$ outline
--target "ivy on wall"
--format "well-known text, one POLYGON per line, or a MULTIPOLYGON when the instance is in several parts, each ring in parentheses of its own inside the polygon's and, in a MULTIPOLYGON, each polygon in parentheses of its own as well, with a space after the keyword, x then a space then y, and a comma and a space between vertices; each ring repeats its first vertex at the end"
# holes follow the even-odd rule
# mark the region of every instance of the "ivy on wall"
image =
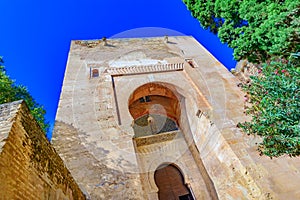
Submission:
POLYGON ((285 154, 292 156, 300 155, 300 71, 300 67, 299 63, 300 58, 300 54, 293 54, 288 60, 279 58, 273 60, 263 65, 257 76, 251 76, 251 84, 244 86, 244 90, 247 94, 245 100, 250 103, 246 109, 246 113, 252 115, 252 120, 249 122, 240 123, 239 126, 248 134, 253 134, 261 136, 263 138, 263 142, 259 145, 259 151, 263 154, 273 157, 279 156, 285 154))

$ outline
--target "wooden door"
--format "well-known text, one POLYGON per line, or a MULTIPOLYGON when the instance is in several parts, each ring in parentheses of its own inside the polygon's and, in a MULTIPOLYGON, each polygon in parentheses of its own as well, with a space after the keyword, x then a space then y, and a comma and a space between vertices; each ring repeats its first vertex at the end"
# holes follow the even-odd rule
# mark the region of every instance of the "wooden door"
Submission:
POLYGON ((191 194, 189 190, 184 183, 183 177, 181 173, 175 166, 171 165, 166 165, 161 167, 160 167, 156 170, 155 175, 155 180, 156 184, 159 189, 158 195, 159 199, 160 200, 191 200, 193 199, 191 194))

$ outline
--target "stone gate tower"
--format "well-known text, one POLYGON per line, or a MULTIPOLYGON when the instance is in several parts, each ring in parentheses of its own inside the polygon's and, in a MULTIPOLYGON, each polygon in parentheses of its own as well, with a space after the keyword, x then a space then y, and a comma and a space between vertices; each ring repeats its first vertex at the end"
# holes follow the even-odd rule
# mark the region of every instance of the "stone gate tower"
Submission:
POLYGON ((57 113, 53 140, 53 144, 82 190, 89 199, 201 199, 264 199, 288 197, 300 197, 296 187, 299 180, 299 160, 284 158, 276 159, 276 162, 258 155, 256 151, 256 138, 245 136, 236 127, 237 123, 246 119, 243 113, 243 94, 237 86, 238 80, 191 36, 168 37, 78 41, 72 41, 57 113), (276 173, 288 166, 289 172, 284 179, 277 178, 267 170, 274 169, 276 173), (288 190, 284 181, 290 178, 288 190))

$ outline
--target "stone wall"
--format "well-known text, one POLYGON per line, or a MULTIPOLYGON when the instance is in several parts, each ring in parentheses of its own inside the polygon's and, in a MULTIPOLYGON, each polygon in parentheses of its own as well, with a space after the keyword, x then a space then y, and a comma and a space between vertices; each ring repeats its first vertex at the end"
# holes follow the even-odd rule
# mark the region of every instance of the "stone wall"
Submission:
POLYGON ((158 188, 155 182, 154 174, 160 165, 164 164, 173 164, 181 171, 183 176, 184 182, 192 191, 194 195, 197 200, 214 200, 218 199, 213 197, 216 194, 212 194, 208 187, 207 181, 199 168, 192 155, 181 131, 175 131, 171 132, 168 132, 145 137, 135 138, 134 139, 136 147, 136 151, 137 157, 142 175, 142 183, 144 188, 144 192, 148 194, 148 199, 154 200, 158 200, 158 188))
POLYGON ((24 102, 20 101, 0 105, 0 191, 0 199, 20 199, 24 200, 45 199, 85 199, 84 195, 73 178, 61 159, 46 138, 44 133, 33 118, 24 102))
MULTIPOLYGON (((259 156, 256 143, 259 138, 248 137, 236 127, 237 123, 248 119, 244 113, 244 95, 238 86, 240 82, 219 62, 192 37, 169 37, 169 42, 165 43, 162 38, 113 39, 108 41, 109 45, 101 45, 96 41, 76 41, 72 42, 57 113, 55 128, 53 135, 53 144, 75 178, 90 195, 94 199, 147 199, 147 195, 151 200, 157 196, 155 187, 142 187, 146 180, 153 180, 153 174, 139 170, 148 165, 149 158, 136 156, 140 148, 134 148, 132 123, 133 118, 129 110, 129 103, 132 95, 137 89, 147 84, 160 84, 169 88, 178 98, 181 109, 179 125, 188 146, 188 154, 182 156, 183 160, 195 164, 203 179, 205 184, 199 185, 191 184, 192 189, 196 195, 207 189, 211 195, 216 193, 214 199, 299 199, 300 194, 297 188, 300 178, 300 162, 299 158, 280 157, 272 160, 266 157, 259 156), (172 69, 177 63, 181 68, 172 69), (151 174, 150 178, 145 178, 145 174, 151 174), (64 145, 67 140, 69 145, 64 145), (86 43, 94 45, 82 45, 86 43), (93 74, 94 69, 98 72, 93 74)), ((166 162, 176 164, 176 158, 171 161, 164 157, 156 155, 153 170, 166 162)), ((189 170, 183 165, 179 167, 185 177, 193 176, 193 173, 189 174, 189 170)), ((164 108, 159 104, 152 109, 164 108)), ((173 153, 179 152, 175 148, 173 153)))

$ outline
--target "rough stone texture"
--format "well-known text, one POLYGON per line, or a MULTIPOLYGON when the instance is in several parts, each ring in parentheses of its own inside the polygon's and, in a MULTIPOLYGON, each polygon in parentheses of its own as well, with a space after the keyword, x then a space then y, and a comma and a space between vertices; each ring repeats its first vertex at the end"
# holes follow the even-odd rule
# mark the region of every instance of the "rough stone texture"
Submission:
POLYGON ((162 164, 174 164, 183 172, 184 178, 184 183, 189 186, 192 190, 194 195, 197 200, 205 200, 214 199, 210 196, 212 196, 208 190, 206 185, 209 180, 205 180, 193 157, 181 132, 180 131, 176 131, 171 133, 165 133, 154 135, 151 139, 149 136, 142 138, 135 138, 137 158, 140 166, 140 170, 142 173, 142 183, 145 188, 144 190, 148 195, 148 199, 158 199, 157 195, 158 189, 155 183, 154 177, 155 169, 162 164), (141 142, 148 137, 149 143, 141 142), (154 143, 153 139, 159 141, 154 143))
POLYGON ((261 67, 259 64, 255 64, 251 63, 246 60, 241 60, 243 61, 239 61, 236 66, 235 69, 232 69, 231 72, 234 75, 241 81, 241 84, 249 84, 251 81, 250 76, 259 74, 258 73, 258 70, 262 68, 261 67))
MULTIPOLYGON (((164 163, 172 163, 180 168, 187 180, 191 177, 199 177, 199 184, 190 185, 195 194, 204 191, 202 199, 209 194, 211 199, 300 199, 300 193, 297 189, 300 178, 300 163, 299 158, 280 157, 272 160, 266 157, 259 156, 255 144, 259 138, 246 136, 235 126, 239 122, 247 119, 243 112, 243 94, 237 86, 240 82, 233 75, 192 37, 181 37, 170 37, 167 43, 161 38, 118 39, 108 40, 106 46, 100 40, 88 41, 73 41, 71 47, 56 118, 55 130, 53 136, 53 144, 62 157, 76 180, 85 191, 94 199, 157 199, 156 186, 146 187, 153 178, 145 179, 147 162, 152 159, 157 161, 153 162, 152 171, 164 163), (179 140, 187 150, 183 152, 175 148, 173 152, 162 153, 159 158, 154 154, 151 159, 146 156, 141 158, 137 154, 139 150, 132 139, 134 135, 132 124, 133 118, 128 109, 130 98, 136 89, 148 83, 156 83, 171 90, 175 95, 180 103, 180 116, 178 124, 184 139, 179 140), (182 157, 177 159, 171 158, 179 152, 182 157), (177 164, 181 162, 190 164, 177 164), (173 68, 178 64, 179 68, 173 68), (193 170, 187 169, 192 166, 193 170)), ((155 147, 159 144, 152 144, 148 147, 155 147)))
POLYGON ((6 200, 17 199, 27 200, 40 199, 85 199, 85 197, 74 180, 61 159, 46 138, 43 132, 31 115, 26 105, 20 101, 0 105, 0 199, 6 200))
POLYGON ((76 181, 87 195, 88 199, 122 199, 126 197, 125 199, 139 199, 135 188, 136 180, 139 181, 139 178, 134 174, 122 170, 122 168, 131 167, 132 164, 120 157, 116 160, 112 160, 108 155, 109 151, 104 149, 95 142, 91 142, 88 147, 82 138, 85 134, 77 130, 73 126, 60 122, 56 122, 56 128, 63 132, 66 140, 55 142, 56 146, 60 146, 59 153, 63 158, 68 167, 74 175, 76 181), (112 167, 111 163, 116 163, 116 167, 112 167))

